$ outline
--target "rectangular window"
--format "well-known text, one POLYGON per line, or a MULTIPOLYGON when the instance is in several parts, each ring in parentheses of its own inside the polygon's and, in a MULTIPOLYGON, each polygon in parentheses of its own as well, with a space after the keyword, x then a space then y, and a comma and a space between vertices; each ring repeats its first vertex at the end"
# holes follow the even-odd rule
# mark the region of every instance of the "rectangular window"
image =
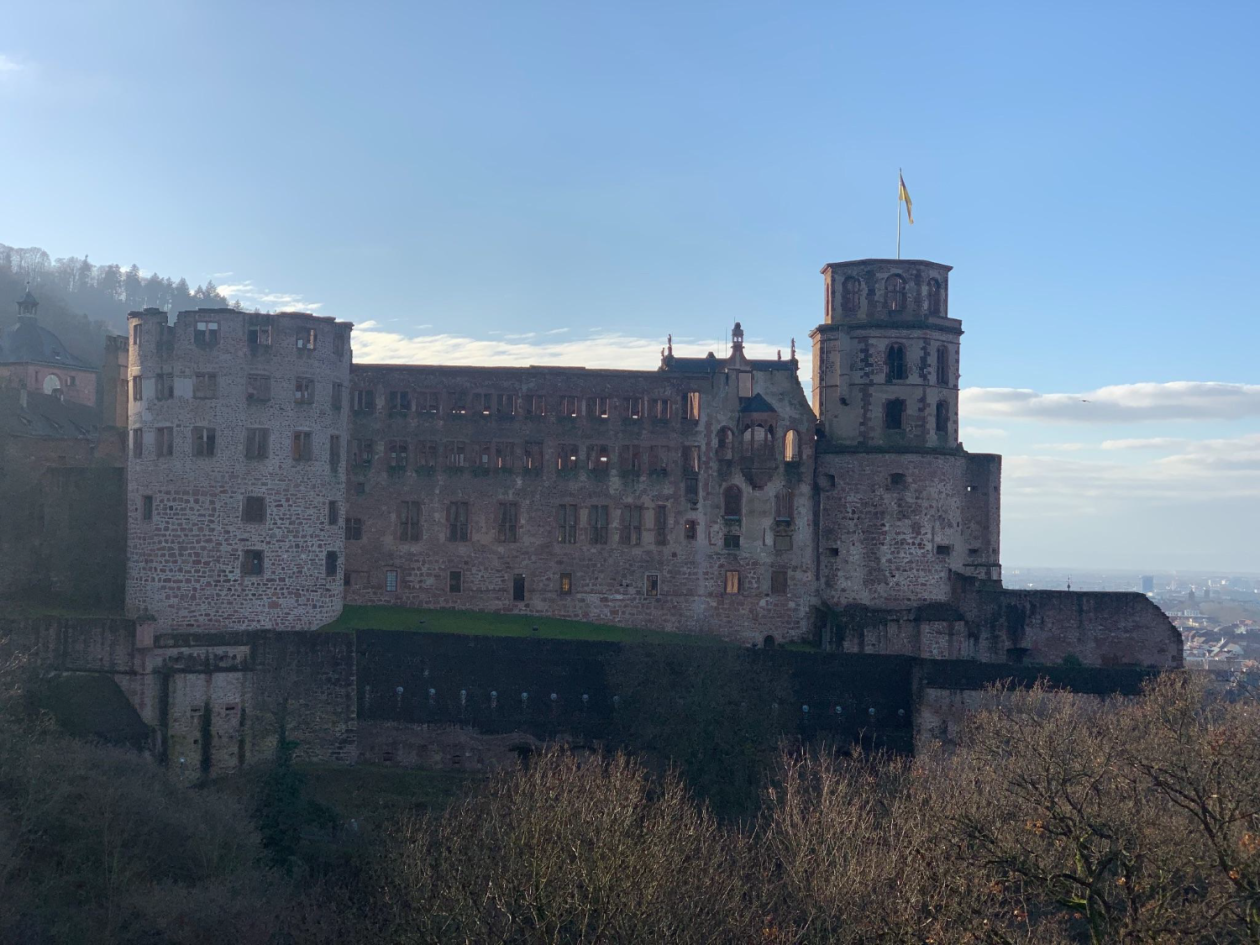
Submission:
POLYGON ((787 571, 783 570, 772 570, 771 575, 770 590, 772 595, 786 595, 787 591, 787 571))
POLYGON ((640 396, 632 396, 625 399, 625 417, 628 419, 638 420, 643 418, 644 412, 644 398, 640 396))
POLYGON ((251 374, 247 376, 246 391, 246 402, 262 402, 269 401, 271 397, 271 379, 269 375, 251 374))
POLYGON ((518 504, 514 502, 499 502, 498 530, 497 535, 499 542, 517 542, 518 522, 518 504))
POLYGON ((216 433, 215 428, 195 426, 192 430, 193 457, 213 457, 215 453, 216 433))
POLYGON ((264 523, 266 519, 266 498, 261 496, 245 496, 243 504, 242 521, 249 523, 264 523))
POLYGON ((411 392, 404 390, 392 390, 388 392, 388 409, 391 414, 408 414, 411 410, 411 392))
POLYGON ((565 417, 574 418, 578 416, 579 404, 579 397, 567 395, 560 398, 560 416, 565 417))
POLYGON ((358 466, 370 466, 374 458, 374 441, 370 439, 354 439, 352 443, 351 464, 358 466))
POLYGON ((336 577, 338 572, 338 555, 336 551, 328 550, 325 555, 325 573, 326 577, 336 577))
POLYGON ((419 391, 416 396, 416 411, 421 414, 438 415, 440 407, 440 396, 438 392, 434 391, 419 391))
POLYGON ((258 576, 263 574, 263 551, 258 549, 247 549, 242 552, 241 561, 241 574, 247 576, 258 576))
POLYGON ((574 504, 562 504, 557 506, 557 514, 556 518, 558 533, 557 541, 562 544, 576 544, 578 524, 578 506, 574 504))
POLYGON ((494 468, 501 470, 513 470, 515 461, 515 451, 513 443, 495 443, 494 468))
POLYGON ((529 470, 537 470, 542 468, 543 462, 543 444, 540 442, 526 442, 524 446, 522 457, 522 468, 529 470))
POLYGON ((689 391, 684 395, 683 404, 683 418, 687 420, 699 421, 700 417, 701 396, 699 391, 689 391))
POLYGON ((398 571, 390 569, 385 571, 385 590, 391 593, 396 592, 398 588, 398 571))
POLYGON ((737 534, 728 534, 724 536, 723 547, 727 550, 738 550, 741 546, 741 536, 737 534))
POLYGON ((700 470, 700 447, 696 445, 686 445, 682 447, 682 460, 684 473, 698 474, 700 470))
POLYGON ((952 552, 952 546, 947 544, 937 544, 935 551, 936 555, 941 556, 949 556, 952 552))
POLYGON ((133 459, 138 459, 143 458, 144 431, 140 428, 131 430, 131 455, 133 459))
POLYGON ((530 417, 542 417, 546 416, 546 398, 542 395, 524 395, 521 399, 521 411, 523 416, 530 417))
POLYGON ((693 541, 698 539, 698 522, 695 520, 686 520, 684 523, 684 539, 693 541))
POLYGON ((341 438, 340 434, 332 434, 329 439, 329 461, 330 469, 335 470, 339 469, 342 451, 341 438))
POLYGON ((314 403, 314 384, 313 379, 304 377, 295 377, 294 399, 294 403, 308 405, 314 403))
POLYGON ((265 428, 247 428, 245 442, 245 455, 247 459, 266 459, 269 454, 269 430, 265 428))
POLYGON ((492 443, 484 442, 476 445, 472 459, 475 467, 483 469, 490 469, 492 464, 493 448, 492 443))
POLYGON ((170 426, 160 426, 155 429, 155 454, 158 458, 169 457, 173 456, 174 434, 174 428, 170 426))
POLYGON ((636 444, 622 444, 619 448, 619 470, 624 473, 637 474, 641 471, 641 447, 636 444))
POLYGON ((294 431, 292 443, 292 459, 296 461, 310 461, 313 456, 313 434, 309 431, 294 431))
POLYGON ((775 495, 775 519, 778 524, 791 524, 794 517, 794 495, 792 490, 783 489, 775 495))
POLYGON ((558 592, 562 595, 570 595, 572 592, 572 574, 568 572, 562 572, 559 576, 559 585, 558 592))
POLYGON ((724 592, 729 595, 734 594, 739 594, 741 587, 741 578, 739 570, 727 570, 725 573, 725 579, 724 592))
POLYGON ((420 540, 421 534, 420 513, 421 515, 420 501, 404 501, 399 503, 398 516, 398 540, 404 542, 416 542, 420 540))
POLYGON ((334 355, 339 358, 343 357, 345 352, 346 340, 346 331, 339 329, 334 329, 333 344, 334 355))
POLYGON ((477 416, 487 417, 491 415, 493 409, 494 395, 488 392, 476 392, 472 393, 471 414, 477 416))
POLYGON ((578 448, 577 444, 561 444, 558 449, 558 455, 557 468, 562 471, 567 470, 575 470, 578 465, 578 448))
POLYGON ((132 329, 132 344, 138 347, 141 343, 142 328, 141 324, 135 324, 132 329))
POLYGON ((774 537, 774 551, 788 551, 792 549, 793 545, 793 536, 790 534, 776 534, 774 537))
POLYGON ((586 400, 586 414, 589 419, 608 419, 609 415, 609 398, 605 397, 588 397, 586 400))
POLYGON ((251 316, 247 329, 247 343, 252 346, 271 346, 271 329, 270 320, 251 316))
POLYGON ((362 539, 362 530, 363 524, 361 518, 347 518, 345 521, 345 540, 350 541, 357 541, 362 539))
POLYGON ((330 500, 328 503, 328 525, 335 525, 339 524, 339 502, 335 500, 330 500))
POLYGON ((514 394, 505 394, 501 393, 496 395, 495 400, 495 414, 502 417, 511 417, 515 416, 516 410, 516 398, 514 394))
POLYGON ((143 402, 143 394, 142 379, 141 375, 134 375, 131 380, 132 402, 143 402))
POLYGON ((654 420, 668 420, 671 415, 671 401, 666 398, 654 398, 651 402, 651 410, 650 417, 654 420))
POLYGON ((645 596, 650 597, 659 597, 659 575, 654 573, 650 573, 645 576, 645 596))
POLYGON ((684 480, 684 489, 686 501, 693 506, 697 505, 699 501, 699 482, 697 477, 693 475, 689 475, 684 480))
POLYGON ((449 405, 449 413, 453 416, 463 416, 467 414, 467 396, 466 392, 449 392, 447 395, 447 401, 449 405))
POLYGON ((375 412, 375 405, 374 390, 370 389, 356 389, 352 391, 352 409, 357 412, 375 412))
POLYGON ((404 440, 388 440, 387 445, 388 466, 391 470, 404 471, 408 465, 408 442, 404 440))
POLYGON ((668 542, 668 507, 665 505, 657 505, 655 509, 654 522, 654 541, 656 545, 666 545, 668 542))
POLYGON ((296 348, 300 350, 314 350, 316 346, 317 337, 315 328, 300 328, 296 330, 295 340, 296 348))
POLYGON ((446 466, 453 468, 464 468, 467 464, 466 444, 462 441, 447 441, 445 445, 446 457, 446 466))
POLYGON ((609 506, 605 505, 590 505, 588 513, 588 524, 589 540, 591 544, 604 545, 608 543, 609 506))
POLYGON ((601 444, 594 444, 587 447, 587 465, 589 470, 600 472, 606 472, 609 467, 609 446, 601 444))
POLYGON ((219 324, 217 321, 203 321, 199 320, 195 322, 194 339, 195 344, 203 346, 212 346, 218 344, 219 324))
POLYGON ((174 374, 168 373, 163 373, 155 376, 155 382, 154 395, 155 399, 161 401, 170 400, 174 398, 174 374))
POLYGON ((341 411, 343 403, 344 387, 340 382, 334 382, 331 386, 331 408, 336 411, 341 411))
POLYGON ((740 372, 738 375, 738 396, 745 399, 753 397, 753 376, 751 372, 740 372))
POLYGON ((458 570, 453 570, 448 572, 448 592, 452 594, 462 594, 462 571, 458 570))
POLYGON ((469 541, 469 506, 467 502, 453 502, 448 504, 446 521, 448 530, 447 541, 452 542, 464 542, 469 541))
POLYGON ((624 505, 621 510, 620 532, 619 539, 621 545, 642 545, 642 506, 624 505))
POLYGON ((154 503, 152 495, 146 495, 142 497, 142 519, 145 521, 152 521, 154 512, 154 503))
POLYGON ((438 460, 438 451, 439 445, 437 440, 423 440, 416 443, 416 468, 435 468, 438 460))
POLYGON ((649 446, 647 468, 650 473, 664 474, 668 472, 668 464, 667 460, 668 452, 668 447, 654 446, 649 446))
POLYGON ((513 574, 512 599, 518 602, 522 602, 526 599, 525 588, 526 588, 525 577, 523 574, 513 574))

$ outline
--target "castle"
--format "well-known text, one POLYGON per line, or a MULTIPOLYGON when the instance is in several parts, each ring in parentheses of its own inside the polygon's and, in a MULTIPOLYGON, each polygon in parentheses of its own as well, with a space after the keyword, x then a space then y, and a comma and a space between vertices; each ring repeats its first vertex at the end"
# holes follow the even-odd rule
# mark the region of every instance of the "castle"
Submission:
POLYGON ((824 266, 824 318, 813 332, 813 404, 800 384, 795 346, 787 359, 750 359, 737 323, 727 357, 678 358, 668 346, 657 370, 353 364, 349 323, 301 313, 249 314, 229 309, 180 312, 173 323, 156 308, 130 314, 126 357, 115 367, 127 392, 127 612, 152 631, 313 630, 337 616, 344 602, 535 614, 668 631, 714 634, 742 644, 810 640, 839 651, 998 662, 1054 663, 1071 657, 1092 665, 1179 666, 1180 641, 1163 614, 1142 595, 1007 591, 1000 584, 1000 456, 967 453, 958 438, 962 324, 949 311, 950 267, 923 260, 864 259, 824 266))

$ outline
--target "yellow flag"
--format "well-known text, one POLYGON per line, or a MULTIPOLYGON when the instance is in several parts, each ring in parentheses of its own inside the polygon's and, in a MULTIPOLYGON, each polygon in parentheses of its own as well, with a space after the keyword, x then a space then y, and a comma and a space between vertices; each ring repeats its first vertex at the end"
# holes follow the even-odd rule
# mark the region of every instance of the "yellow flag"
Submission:
POLYGON ((912 207, 912 203, 902 176, 899 170, 899 200, 904 201, 906 207, 908 222, 913 225, 912 207))

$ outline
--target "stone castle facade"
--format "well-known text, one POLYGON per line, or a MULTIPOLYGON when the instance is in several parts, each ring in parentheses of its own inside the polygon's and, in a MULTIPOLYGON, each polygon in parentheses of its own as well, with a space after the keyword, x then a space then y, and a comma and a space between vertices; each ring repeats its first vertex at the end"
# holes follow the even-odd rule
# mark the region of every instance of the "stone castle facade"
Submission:
POLYGON ((813 404, 800 385, 795 348, 787 359, 749 359, 737 323, 727 357, 683 358, 666 349, 657 371, 351 364, 350 324, 303 314, 254 315, 228 310, 181 312, 172 325, 160 310, 130 315, 127 612, 164 630, 313 629, 334 618, 346 602, 536 614, 670 631, 715 634, 739 642, 815 640, 835 649, 1002 662, 1086 653, 1097 663, 1180 664, 1180 642, 1164 615, 1141 595, 1068 595, 1074 602, 1002 591, 1000 558, 1000 457, 967 453, 958 439, 961 322, 949 314, 949 266, 919 260, 862 260, 826 265, 824 322, 813 331, 813 404))

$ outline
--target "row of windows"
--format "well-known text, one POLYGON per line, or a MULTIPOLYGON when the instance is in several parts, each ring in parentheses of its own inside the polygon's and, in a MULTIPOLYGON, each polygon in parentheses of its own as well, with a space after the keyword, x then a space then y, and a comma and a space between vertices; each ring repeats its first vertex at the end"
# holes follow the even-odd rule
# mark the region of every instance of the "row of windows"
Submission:
MULTIPOLYGON (((445 413, 450 416, 500 417, 504 418, 557 416, 567 418, 585 417, 594 420, 622 419, 635 420, 670 420, 677 409, 684 420, 700 420, 701 394, 697 391, 686 392, 677 407, 671 398, 632 396, 625 397, 561 395, 555 396, 489 392, 454 392, 390 390, 386 392, 386 407, 390 415, 424 414, 440 415, 445 401, 445 413)), ((352 409, 359 412, 376 412, 376 390, 362 387, 352 392, 352 409)))
MULTIPOLYGON (((901 275, 893 274, 884 279, 884 293, 887 310, 891 312, 906 311, 908 303, 906 280, 901 275)), ((864 281, 854 275, 843 278, 840 291, 840 308, 843 313, 854 314, 860 310, 864 289, 864 281)), ((932 277, 927 284, 927 310, 929 315, 940 315, 943 307, 943 294, 940 281, 932 277)))
MULTIPOLYGON (((885 355, 885 379, 887 383, 905 381, 908 376, 906 350, 903 344, 890 344, 887 349, 885 355)), ((948 362, 948 350, 943 346, 936 348, 935 369, 936 384, 947 387, 950 383, 950 372, 948 362)))
MULTIPOLYGON (((274 331, 271 319, 266 316, 250 316, 247 326, 247 340, 252 349, 271 348, 274 331)), ((213 347, 218 345, 220 337, 220 322, 216 319, 207 318, 194 320, 193 342, 200 347, 213 347)), ((301 351, 315 350, 318 342, 317 328, 301 326, 294 330, 294 347, 301 351)), ((346 333, 340 330, 333 330, 333 352, 338 357, 344 356, 346 333)), ((134 346, 140 346, 143 335, 143 324, 133 324, 131 341, 134 346)))
MULTIPOLYGON (((743 573, 736 569, 727 569, 722 574, 722 592, 727 595, 737 595, 743 591, 743 573)), ((784 570, 770 570, 770 594, 774 596, 786 595, 788 587, 788 572, 784 570)), ((651 572, 644 575, 643 591, 645 597, 659 597, 663 593, 659 573, 651 572)), ((558 594, 567 596, 574 593, 576 585, 574 572, 560 572, 555 586, 558 594)), ((446 590, 451 594, 463 594, 464 576, 462 570, 449 570, 446 590)), ((511 594, 513 601, 524 601, 526 597, 526 575, 512 574, 511 594)), ((385 569, 384 590, 389 593, 397 593, 399 585, 399 572, 395 569, 385 569)), ((344 581, 347 587, 368 583, 368 572, 346 571, 344 581)))
MULTIPOLYGON (((217 428, 205 426, 192 426, 191 431, 190 453, 193 457, 212 458, 219 454, 217 428)), ((271 431, 267 428, 245 428, 244 458, 259 460, 268 458, 271 454, 271 431)), ((175 429, 172 425, 153 427, 152 456, 157 459, 174 457, 175 429)), ((291 457, 294 461, 311 461, 314 457, 314 435, 312 431, 299 430, 292 432, 291 457)), ((133 459, 143 459, 146 454, 145 428, 133 428, 131 432, 131 455, 133 459)), ((341 435, 329 435, 328 462, 331 469, 339 469, 342 455, 341 435)))
MULTIPOLYGON (((240 565, 240 572, 243 577, 253 577, 265 575, 265 558, 263 549, 246 549, 241 552, 240 565)), ((339 554, 333 550, 325 551, 324 564, 326 578, 335 578, 339 572, 339 554)))
MULTIPOLYGON (((268 510, 266 496, 247 495, 242 497, 241 508, 241 522, 248 524, 263 524, 267 522, 268 510)), ((154 495, 143 495, 141 503, 141 517, 144 522, 154 521, 155 517, 154 495)), ((327 503, 327 525, 336 526, 340 524, 340 501, 330 499, 327 503)))
MULTIPOLYGON (((246 379, 245 402, 269 402, 272 397, 272 376, 261 374, 249 374, 246 379)), ((209 372, 195 372, 192 379, 192 396, 196 399, 217 399, 219 395, 218 373, 209 372)), ((158 401, 172 400, 175 396, 175 375, 171 373, 160 373, 153 376, 153 398, 158 401)), ((308 377, 296 377, 294 381, 293 402, 301 406, 315 403, 315 379, 308 377)), ((344 390, 342 383, 333 382, 330 391, 330 404, 334 410, 341 410, 344 390)), ((139 402, 144 400, 142 375, 134 375, 131 380, 132 401, 139 402)))
MULTIPOLYGON (((904 429, 907 403, 904 399, 891 399, 884 402, 884 429, 892 431, 899 431, 904 429)), ((942 400, 937 402, 935 409, 935 433, 943 435, 949 433, 949 406, 947 402, 942 400)))

